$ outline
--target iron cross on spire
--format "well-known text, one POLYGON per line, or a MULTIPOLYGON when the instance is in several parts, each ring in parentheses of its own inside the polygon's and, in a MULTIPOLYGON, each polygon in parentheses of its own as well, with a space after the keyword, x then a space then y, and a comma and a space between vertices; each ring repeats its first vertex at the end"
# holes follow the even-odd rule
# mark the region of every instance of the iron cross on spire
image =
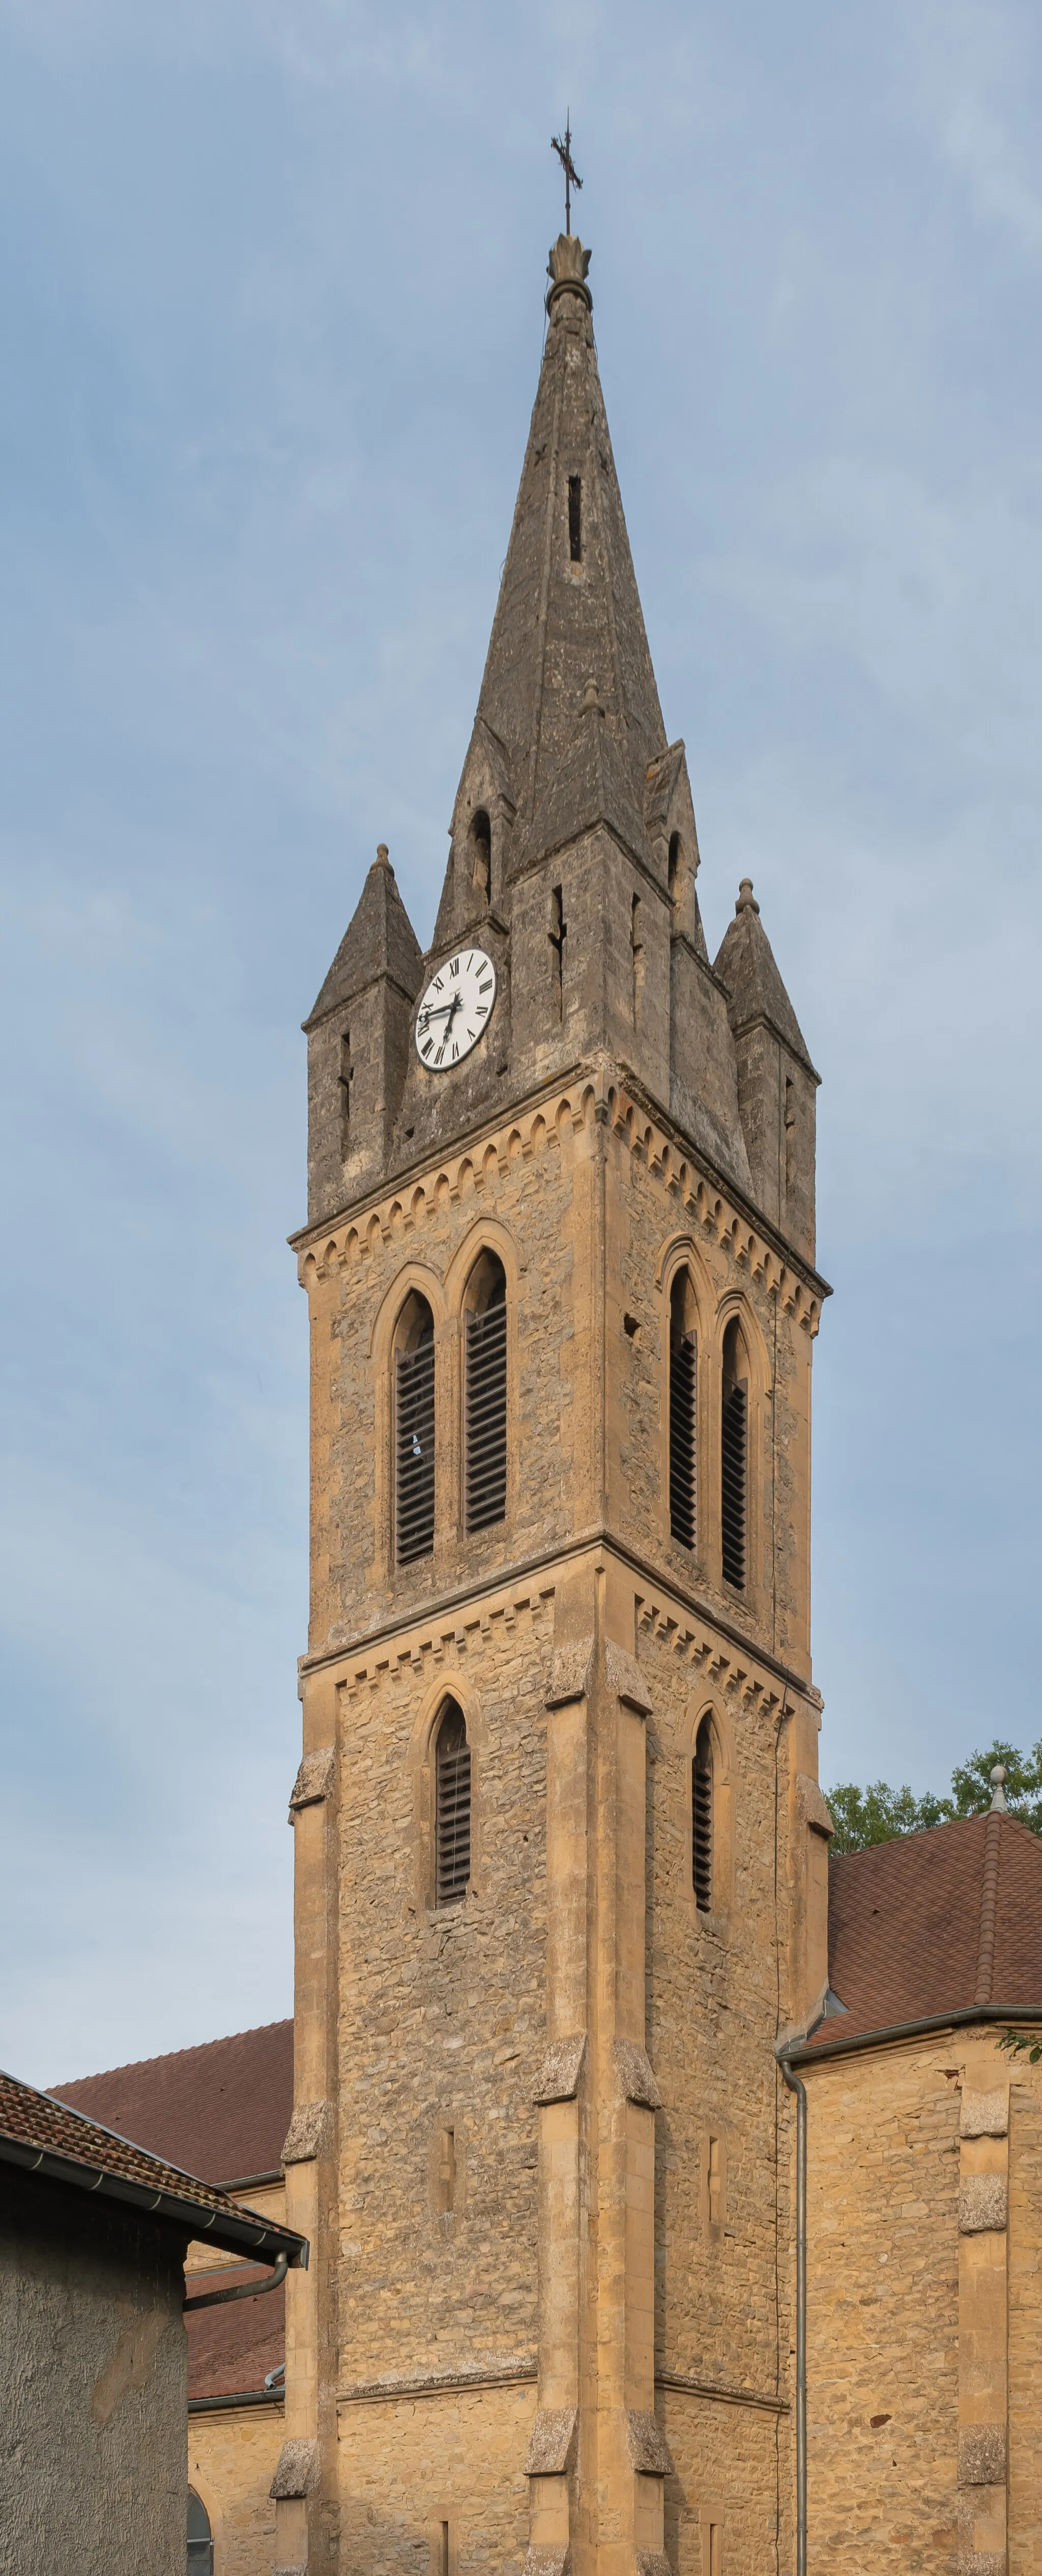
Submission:
POLYGON ((571 236, 570 199, 572 186, 579 192, 583 183, 573 163, 571 152, 570 108, 567 113, 565 136, 563 142, 557 137, 551 138, 551 145, 559 157, 565 177, 566 195, 566 235, 571 236))

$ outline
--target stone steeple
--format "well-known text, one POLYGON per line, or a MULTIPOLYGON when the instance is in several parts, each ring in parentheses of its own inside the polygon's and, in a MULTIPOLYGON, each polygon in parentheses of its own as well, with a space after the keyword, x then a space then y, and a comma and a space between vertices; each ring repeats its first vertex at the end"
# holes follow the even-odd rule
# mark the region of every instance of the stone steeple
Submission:
POLYGON ((826 1988, 827 1813, 816 1782, 818 1708, 809 1658, 810 1351, 823 1289, 803 1248, 813 1218, 812 1073, 750 895, 713 968, 695 899, 699 853, 683 744, 665 739, 604 417, 583 245, 566 235, 554 245, 542 373, 434 939, 421 961, 382 853, 309 1025, 312 1206, 297 1248, 310 1307, 311 1591, 296 1818, 295 2118, 285 2145, 287 2217, 312 2243, 311 2269, 288 2282, 284 2443, 275 2480, 275 2560, 303 2576, 461 2576, 522 2565, 521 2479, 528 2487, 526 2576, 690 2576, 695 2562, 754 2576, 785 2546, 791 2466, 789 2140, 774 2053, 778 2032, 814 2014, 826 1988), (460 1009, 461 1050, 418 1051, 460 1009))
POLYGON ((666 737, 636 582, 599 376, 587 275, 591 254, 576 239, 560 236, 549 257, 548 334, 478 707, 478 721, 504 746, 527 856, 541 856, 571 821, 562 789, 567 773, 576 774, 576 821, 585 823, 593 785, 581 711, 592 681, 602 710, 602 775, 592 798, 643 855, 643 784, 649 766, 666 750, 666 737))
POLYGON ((430 950, 423 961, 390 874, 375 868, 312 1015, 311 1217, 330 1215, 378 1179, 404 1173, 452 1132, 461 1138, 581 1059, 608 1058, 630 1074, 711 1166, 808 1252, 813 1242, 813 1127, 803 1097, 815 1078, 762 929, 741 914, 714 967, 710 965, 695 888, 700 858, 683 742, 666 738, 615 469, 593 336, 589 249, 566 234, 550 250, 545 347, 476 714, 450 823, 451 848, 430 950), (467 941, 488 951, 497 972, 496 1006, 481 1041, 452 1072, 433 1079, 409 1041, 410 1008, 428 980, 467 941), (335 1024, 350 1000, 350 1065, 362 1030, 369 1065, 363 1083, 350 1074, 354 1125, 344 1125, 343 1045, 335 1024), (795 1156, 791 1120, 799 1089, 800 1137, 795 1156), (780 1044, 786 1072, 767 1061, 780 1044))

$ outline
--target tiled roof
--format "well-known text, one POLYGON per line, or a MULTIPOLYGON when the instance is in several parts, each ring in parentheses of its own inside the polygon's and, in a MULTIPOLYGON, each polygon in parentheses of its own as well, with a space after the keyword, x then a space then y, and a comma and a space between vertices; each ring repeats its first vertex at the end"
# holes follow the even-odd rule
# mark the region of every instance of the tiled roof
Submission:
POLYGON ((247 2233, 258 2251, 264 2235, 295 2248, 299 2240, 240 2209, 227 2195, 198 2180, 187 2171, 153 2155, 64 2104, 9 2075, 0 2073, 0 2159, 55 2177, 55 2159, 68 2171, 61 2178, 92 2188, 99 2176, 111 2178, 117 2195, 176 2224, 182 2216, 186 2230, 225 2250, 242 2251, 247 2233))
POLYGON ((872 2029, 980 2006, 1042 2011, 1042 1840, 1013 1816, 996 1812, 946 1824, 836 1859, 829 1869, 829 1984, 847 2013, 822 2022, 811 2044, 823 2045, 872 2029))
POLYGON ((278 2170, 292 2111, 293 2075, 293 2024, 287 2020, 50 2088, 59 2098, 148 2147, 149 2151, 201 2173, 216 2185, 278 2170))
MULTIPOLYGON (((260 2392, 267 2376, 285 2359, 285 2289, 280 2287, 259 2297, 186 2314, 190 2399, 260 2392)), ((225 2274, 191 2274, 192 2292, 240 2284, 252 2276, 249 2270, 238 2268, 225 2274)))

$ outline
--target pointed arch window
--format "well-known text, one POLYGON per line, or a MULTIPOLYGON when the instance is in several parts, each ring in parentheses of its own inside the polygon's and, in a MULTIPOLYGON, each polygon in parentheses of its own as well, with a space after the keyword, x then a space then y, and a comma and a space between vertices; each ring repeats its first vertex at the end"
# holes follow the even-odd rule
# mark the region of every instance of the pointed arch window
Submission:
POLYGON ((440 1715, 435 1742, 435 1899, 438 1907, 459 1903, 466 1895, 471 1873, 471 1758, 463 1712, 455 1701, 449 1699, 440 1715))
POLYGON ((669 1414, 669 1503, 671 1536, 692 1552, 697 1541, 697 1357, 696 1306, 689 1272, 680 1269, 671 1285, 670 1304, 669 1414))
POLYGON ((747 1578, 748 1488, 748 1358, 738 1318, 731 1318, 724 1335, 721 1434, 721 1515, 722 1567, 724 1579, 736 1589, 744 1590, 747 1578))
POLYGON ((187 2505, 187 2576, 213 2576, 213 2546, 210 2519, 201 2497, 189 2486, 187 2505))
POLYGON ((405 1304, 394 1338, 394 1420, 395 1560, 402 1567, 433 1552, 435 1492, 435 1364, 433 1315, 427 1301, 414 1292, 405 1304))
POLYGON ((699 1725, 692 1764, 692 1874, 697 1911, 711 1914, 713 1907, 714 1764, 711 1716, 706 1715, 699 1725))
POLYGON ((464 1480, 466 1533, 473 1534, 502 1522, 506 1514, 507 1480, 507 1407, 506 1276, 501 1262, 492 1253, 484 1253, 470 1279, 465 1306, 464 1480))

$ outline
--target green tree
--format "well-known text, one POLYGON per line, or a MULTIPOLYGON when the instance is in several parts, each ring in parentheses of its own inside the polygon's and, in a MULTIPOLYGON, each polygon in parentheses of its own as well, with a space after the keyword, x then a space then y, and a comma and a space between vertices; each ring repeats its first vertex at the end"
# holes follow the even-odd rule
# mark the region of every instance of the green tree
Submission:
POLYGON ((952 1773, 953 1810, 959 1817, 981 1812, 990 1807, 992 1794, 990 1772, 999 1762, 1006 1766, 1005 1796, 1010 1810, 1035 1831, 1042 1832, 1042 1744, 1040 1740, 1027 1755, 1006 1743, 996 1742, 986 1753, 975 1753, 952 1773))
POLYGON ((1009 1809, 1035 1832, 1042 1832, 1042 1740, 1028 1754, 997 1740, 988 1751, 975 1752, 953 1771, 950 1796, 929 1793, 917 1798, 907 1784, 896 1790, 880 1780, 863 1788, 854 1783, 839 1784, 825 1794, 837 1828, 830 1848, 833 1858, 864 1849, 901 1835, 923 1831, 935 1825, 988 1810, 992 1799, 991 1770, 1001 1763, 1006 1769, 1005 1793, 1009 1809))
POLYGON ((867 1848, 904 1834, 917 1832, 948 1819, 954 1812, 951 1801, 928 1794, 918 1799, 907 1784, 896 1790, 881 1780, 862 1788, 853 1783, 841 1784, 826 1793, 836 1829, 830 1848, 833 1857, 867 1848))

